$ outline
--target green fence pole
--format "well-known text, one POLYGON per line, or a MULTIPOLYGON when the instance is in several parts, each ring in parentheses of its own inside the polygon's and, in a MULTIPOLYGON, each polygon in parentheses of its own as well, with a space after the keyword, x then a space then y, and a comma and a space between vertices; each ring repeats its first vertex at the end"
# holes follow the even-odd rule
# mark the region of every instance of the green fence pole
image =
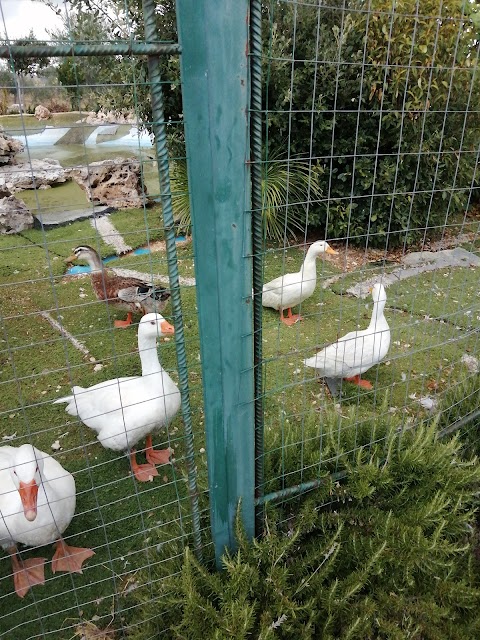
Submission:
POLYGON ((242 501, 242 518, 248 536, 254 536, 254 392, 253 369, 251 225, 249 154, 248 0, 177 0, 177 21, 181 48, 182 89, 195 260, 204 396, 212 530, 218 564, 225 547, 235 548, 234 521, 238 500, 242 501))
MULTIPOLYGON (((167 254, 167 258, 175 332, 175 343, 177 358, 179 380, 182 402, 182 414, 186 439, 186 456, 188 480, 188 487, 192 508, 193 540, 195 553, 198 560, 202 559, 200 513, 193 439, 192 419, 189 392, 187 363, 177 255, 169 173, 169 161, 166 135, 160 67, 160 58, 156 56, 148 56, 148 64, 152 110, 152 126, 155 136, 155 147, 158 169, 167 254)), ((146 41, 153 41, 157 38, 156 23, 156 0, 143 0, 143 15, 146 41)))

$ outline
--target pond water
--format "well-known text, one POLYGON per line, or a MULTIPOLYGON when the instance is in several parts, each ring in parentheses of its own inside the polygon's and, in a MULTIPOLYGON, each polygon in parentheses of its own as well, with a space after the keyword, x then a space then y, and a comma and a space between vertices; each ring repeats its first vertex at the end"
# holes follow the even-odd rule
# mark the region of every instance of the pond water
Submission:
MULTIPOLYGON (((86 165, 92 162, 118 157, 128 158, 135 157, 142 161, 143 180, 149 194, 155 198, 159 193, 158 176, 151 137, 146 130, 141 131, 136 126, 127 124, 115 125, 87 125, 78 121, 86 115, 77 112, 55 114, 47 121, 39 121, 32 115, 20 115, 0 116, 0 122, 5 132, 22 142, 25 146, 24 152, 16 155, 19 162, 27 162, 31 159, 42 159, 47 158, 57 160, 63 166, 86 165)), ((34 214, 46 215, 50 212, 70 210, 87 209, 92 206, 86 199, 85 194, 75 182, 69 181, 49 189, 24 191, 18 194, 34 214)))
POLYGON ((82 114, 73 112, 53 115, 48 121, 39 122, 34 116, 28 115, 2 116, 0 122, 6 133, 21 141, 25 146, 25 151, 17 156, 19 160, 28 161, 29 158, 42 159, 46 157, 58 160, 64 167, 91 162, 117 156, 128 157, 135 156, 145 159, 153 155, 152 140, 148 131, 140 129, 136 126, 127 124, 114 125, 110 124, 96 125, 88 125, 79 121, 82 114))

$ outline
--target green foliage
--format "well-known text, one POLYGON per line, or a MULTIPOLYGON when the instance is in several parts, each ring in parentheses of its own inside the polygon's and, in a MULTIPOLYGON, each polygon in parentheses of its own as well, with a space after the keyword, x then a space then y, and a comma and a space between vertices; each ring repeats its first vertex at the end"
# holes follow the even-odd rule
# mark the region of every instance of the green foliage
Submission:
POLYGON ((172 196, 172 205, 174 218, 179 232, 189 233, 191 224, 190 206, 188 184, 187 165, 186 160, 178 159, 171 162, 170 167, 170 184, 172 196))
POLYGON ((309 223, 325 226, 329 236, 340 237, 348 236, 355 242, 383 245, 388 244, 408 243, 418 238, 426 226, 442 225, 467 205, 475 167, 475 152, 479 139, 479 87, 474 75, 476 36, 473 17, 463 15, 463 0, 440 5, 432 0, 404 0, 393 4, 388 0, 373 0, 366 11, 361 0, 351 0, 346 4, 334 1, 325 6, 271 3, 265 17, 265 33, 271 33, 265 44, 265 76, 268 80, 265 106, 268 110, 268 136, 275 147, 288 136, 292 155, 318 157, 325 169, 319 188, 329 198, 313 208, 309 223), (289 118, 289 109, 296 111, 295 117, 289 118))
MULTIPOLYGON (((63 59, 58 69, 59 82, 68 88, 72 102, 85 108, 111 110, 123 112, 134 111, 147 127, 151 128, 152 116, 146 57, 117 56, 84 58, 80 57, 63 59)), ((52 38, 63 41, 83 41, 105 42, 129 39, 144 40, 144 29, 142 0, 69 0, 68 18, 60 30, 49 32, 52 38)), ((165 116, 167 120, 178 121, 181 110, 181 94, 179 84, 179 69, 178 56, 160 57, 160 64, 162 73, 165 116)), ((156 24, 159 40, 170 42, 176 40, 175 4, 173 0, 165 0, 159 5, 156 14, 156 24)), ((49 0, 41 0, 55 11, 57 6, 49 0)))
POLYGON ((308 162, 295 160, 289 161, 281 158, 278 152, 270 156, 262 166, 262 191, 264 230, 266 237, 283 244, 288 236, 295 236, 295 232, 304 233, 308 217, 310 200, 318 199, 321 194, 319 187, 319 176, 323 173, 323 169, 314 164, 310 166, 308 162))
MULTIPOLYGON (((40 70, 49 66, 50 61, 47 57, 42 57, 30 56, 32 57, 16 58, 13 63, 14 72, 20 76, 26 76, 28 75, 32 77, 38 74, 40 70)), ((37 39, 32 29, 31 29, 27 37, 16 40, 13 44, 16 46, 25 46, 37 44, 37 39)))
MULTIPOLYGON (((17 58, 11 62, 11 67, 16 76, 16 80, 17 100, 19 105, 24 105, 24 85, 24 80, 27 76, 34 77, 43 69, 49 66, 50 62, 49 58, 42 57, 30 56, 31 57, 17 58)), ((13 44, 16 46, 25 46, 37 44, 37 39, 32 29, 31 29, 27 37, 16 40, 13 44)))
MULTIPOLYGON (((262 187, 264 234, 268 238, 284 244, 287 237, 291 236, 295 237, 295 232, 304 233, 309 210, 309 200, 320 196, 319 185, 319 176, 323 170, 315 165, 311 166, 306 161, 291 161, 279 158, 279 154, 274 154, 262 166, 262 187)), ((171 177, 172 203, 175 219, 180 230, 188 231, 191 225, 190 204, 189 200, 187 166, 186 161, 178 159, 171 163, 171 177)))
POLYGON ((466 457, 477 456, 480 454, 480 439, 479 435, 480 417, 479 413, 480 401, 480 376, 477 372, 467 377, 466 376, 457 380, 455 385, 451 387, 444 397, 438 423, 438 429, 447 431, 466 418, 464 425, 460 424, 458 430, 459 435, 463 444, 463 452, 466 457))
POLYGON ((73 58, 63 58, 57 69, 57 75, 58 81, 66 90, 73 108, 76 109, 81 103, 81 90, 80 85, 85 83, 85 77, 80 64, 77 59, 72 57, 73 58))
MULTIPOLYGON (((462 460, 460 440, 437 441, 435 425, 421 426, 400 435, 393 425, 384 425, 381 442, 356 452, 355 460, 346 465, 348 475, 342 485, 331 486, 330 507, 315 493, 302 506, 290 505, 290 510, 270 507, 263 538, 249 544, 237 520, 238 551, 224 555, 222 573, 214 573, 199 565, 187 548, 176 575, 158 581, 159 598, 168 605, 162 617, 162 627, 169 629, 169 637, 184 640, 241 638, 272 639, 320 638, 327 640, 354 638, 439 640, 474 639, 480 633, 478 572, 473 553, 474 539, 469 532, 474 519, 474 497, 480 477, 477 461, 462 460)), ((142 638, 153 633, 157 605, 145 595, 141 616, 149 622, 141 627, 142 638)), ((165 575, 173 567, 158 563, 165 575)), ((382 428, 379 420, 376 429, 382 428)))

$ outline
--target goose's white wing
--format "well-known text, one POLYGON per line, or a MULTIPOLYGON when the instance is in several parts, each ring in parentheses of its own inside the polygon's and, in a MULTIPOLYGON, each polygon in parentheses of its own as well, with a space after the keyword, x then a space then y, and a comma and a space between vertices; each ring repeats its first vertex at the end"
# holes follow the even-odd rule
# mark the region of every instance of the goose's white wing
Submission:
POLYGON ((369 330, 350 332, 312 357, 305 360, 305 365, 316 369, 322 376, 333 377, 352 377, 366 371, 386 356, 390 342, 390 330, 381 331, 373 331, 369 330))

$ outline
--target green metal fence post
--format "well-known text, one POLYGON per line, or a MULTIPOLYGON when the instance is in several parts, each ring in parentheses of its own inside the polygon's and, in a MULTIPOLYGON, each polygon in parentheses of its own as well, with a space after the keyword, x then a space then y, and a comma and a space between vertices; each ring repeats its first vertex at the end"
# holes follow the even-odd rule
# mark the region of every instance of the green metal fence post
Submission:
POLYGON ((235 548, 234 521, 238 500, 242 499, 242 516, 247 535, 254 536, 254 393, 253 370, 251 226, 249 152, 249 82, 248 71, 249 39, 248 0, 177 0, 177 19, 181 48, 182 91, 189 174, 189 183, 197 280, 197 292, 203 378, 212 529, 218 564, 225 547, 235 548))

